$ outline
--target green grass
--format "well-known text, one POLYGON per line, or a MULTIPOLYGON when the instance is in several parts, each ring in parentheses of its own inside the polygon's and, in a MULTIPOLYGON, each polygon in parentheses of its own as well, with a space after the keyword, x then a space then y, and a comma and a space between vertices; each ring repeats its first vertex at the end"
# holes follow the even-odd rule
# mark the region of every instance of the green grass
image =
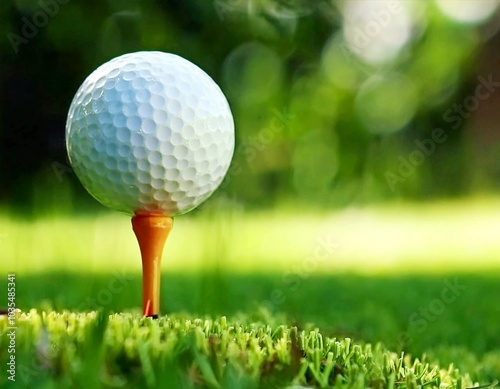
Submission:
MULTIPOLYGON (((165 274, 162 280, 162 310, 166 315, 162 320, 178 320, 181 324, 187 319, 194 323, 199 318, 217 319, 225 315, 230 323, 238 323, 249 328, 253 325, 268 326, 274 332, 282 325, 306 331, 317 328, 324 338, 351 338, 354 344, 362 346, 370 342, 373 347, 380 342, 399 359, 401 351, 421 359, 424 354, 431 366, 438 365, 447 370, 451 362, 464 375, 469 374, 471 380, 483 384, 492 382, 500 376, 500 353, 498 349, 498 336, 500 309, 497 300, 500 293, 499 275, 419 276, 369 276, 346 274, 309 276, 296 290, 287 289, 278 274, 229 274, 220 272, 192 274, 165 274), (411 315, 417 312, 419 321, 425 317, 418 313, 441 295, 446 280, 453 282, 456 280, 464 289, 455 301, 445 305, 443 312, 433 315, 426 323, 425 328, 410 321, 411 315), (281 304, 269 305, 274 290, 282 288, 284 298, 281 304)), ((87 311, 98 307, 108 314, 115 312, 129 312, 123 316, 113 316, 108 325, 105 319, 99 331, 124 326, 122 333, 133 338, 138 334, 129 331, 131 321, 139 326, 140 276, 131 274, 96 275, 53 272, 45 274, 18 277, 18 303, 20 307, 37 306, 48 311, 87 311), (98 299, 99 294, 109 289, 109 281, 120 276, 125 282, 123 290, 113 294, 107 303, 100 306, 84 302, 88 297, 98 299)), ((66 350, 65 342, 75 342, 83 337, 65 324, 67 315, 56 320, 57 313, 52 313, 45 323, 48 330, 57 329, 51 342, 59 350, 66 350), (49 325, 49 321, 60 323, 49 325)), ((34 350, 42 335, 41 318, 35 314, 36 320, 29 320, 23 325, 28 328, 19 333, 19 340, 26 342, 27 352, 33 360, 38 354, 34 350)), ((134 363, 112 354, 105 360, 115 365, 134 363)), ((291 382, 295 379, 312 387, 322 387, 317 382, 301 380, 289 372, 285 377, 291 382)), ((77 346, 69 348, 81 358, 80 368, 91 369, 77 346)), ((100 344, 102 335, 94 334, 91 338, 84 337, 86 344, 100 344)), ((140 361, 134 361, 138 364, 132 375, 146 380, 140 361)), ((275 364, 269 375, 281 377, 281 364, 275 364)), ((124 347, 124 341, 114 339, 108 347, 124 347)), ((62 371, 70 377, 75 373, 64 364, 62 371)), ((100 346, 92 352, 108 354, 109 350, 100 346)), ((182 333, 177 333, 179 343, 188 341, 182 333)), ((188 374, 189 370, 185 364, 178 374, 188 374)), ((143 331, 146 337, 152 324, 147 324, 143 331)), ((57 359, 75 360, 72 354, 57 359)), ((254 350, 248 349, 246 358, 252 358, 254 350)), ((166 347, 159 342, 158 353, 166 347)), ((188 358, 190 367, 197 360, 188 358)), ((292 352, 292 344, 287 342, 288 351, 292 352)), ((162 363, 162 358, 153 360, 155 364, 162 363)), ((121 380, 136 379, 125 375, 121 380)), ((49 368, 43 376, 51 377, 49 368)), ((162 336, 169 336, 168 329, 162 336)))
POLYGON ((303 329, 275 323, 249 322, 248 316, 229 322, 224 316, 216 320, 196 318, 184 315, 175 315, 154 320, 131 314, 116 314, 108 317, 102 314, 48 313, 39 314, 34 310, 18 317, 19 348, 23 349, 18 355, 18 386, 35 387, 47 382, 53 387, 127 387, 154 388, 166 385, 177 388, 207 387, 212 388, 258 388, 283 387, 287 385, 308 385, 316 387, 388 388, 447 387, 463 388, 473 384, 469 376, 461 374, 451 366, 446 370, 424 360, 420 361, 388 351, 381 344, 373 345, 352 342, 349 338, 339 339, 323 336, 318 329, 309 328, 303 329))
MULTIPOLYGON (((132 388, 163 387, 254 388, 291 387, 386 388, 464 388, 493 383, 500 377, 500 304, 500 272, 497 237, 500 218, 500 204, 494 200, 409 207, 405 206, 348 210, 328 215, 313 213, 298 216, 285 210, 265 214, 207 210, 193 217, 179 217, 168 241, 163 265, 161 310, 164 315, 157 321, 140 318, 141 285, 139 253, 126 217, 107 214, 93 218, 56 216, 22 221, 5 212, 0 218, 2 257, 10 260, 1 264, 2 274, 16 272, 16 304, 22 310, 17 321, 17 382, 13 385, 1 376, 0 386, 36 388, 132 388), (329 250, 318 252, 319 238, 330 242, 329 250)), ((7 318, 0 315, 0 365, 5 366, 7 356, 7 318)))

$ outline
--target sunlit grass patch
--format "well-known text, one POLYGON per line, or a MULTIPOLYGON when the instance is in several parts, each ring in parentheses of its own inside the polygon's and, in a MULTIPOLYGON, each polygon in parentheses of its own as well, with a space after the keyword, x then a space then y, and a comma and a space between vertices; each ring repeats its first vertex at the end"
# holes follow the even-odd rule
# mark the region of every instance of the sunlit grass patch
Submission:
MULTIPOLYGON (((422 205, 402 205, 361 208, 352 207, 333 212, 294 212, 290 209, 249 213, 228 209, 219 209, 215 212, 209 208, 193 216, 186 215, 175 219, 174 228, 166 245, 163 265, 165 270, 190 272, 205 269, 223 268, 234 272, 259 271, 284 271, 295 269, 311 272, 326 272, 351 271, 364 273, 437 272, 484 270, 500 270, 498 235, 500 228, 500 200, 484 199, 422 205)), ((49 269, 66 269, 72 271, 106 272, 116 268, 140 272, 139 250, 127 216, 110 212, 96 215, 81 216, 46 216, 32 220, 19 220, 13 215, 6 213, 0 215, 0 237, 2 241, 2 255, 6 259, 0 266, 23 272, 37 272, 49 269)))

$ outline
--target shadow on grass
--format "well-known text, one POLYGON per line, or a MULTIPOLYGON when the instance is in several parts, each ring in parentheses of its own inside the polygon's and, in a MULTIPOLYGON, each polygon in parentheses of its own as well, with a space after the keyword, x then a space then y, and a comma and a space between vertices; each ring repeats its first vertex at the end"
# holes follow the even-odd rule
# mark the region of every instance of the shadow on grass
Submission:
MULTIPOLYGON (((499 347, 500 284, 498 275, 398 276, 364 276, 349 274, 287 278, 280 274, 238 274, 213 273, 209 274, 164 274, 162 280, 161 313, 186 312, 203 316, 227 316, 234 317, 243 312, 251 319, 273 321, 276 325, 281 320, 303 327, 312 322, 328 335, 339 337, 347 336, 371 342, 381 341, 395 351, 402 349, 417 354, 441 345, 465 347, 473 352, 482 353, 499 347)), ((110 275, 51 272, 37 275, 17 275, 17 304, 23 311, 31 308, 86 311, 96 309, 114 312, 129 311, 140 313, 141 295, 141 278, 139 274, 114 273, 110 275)))

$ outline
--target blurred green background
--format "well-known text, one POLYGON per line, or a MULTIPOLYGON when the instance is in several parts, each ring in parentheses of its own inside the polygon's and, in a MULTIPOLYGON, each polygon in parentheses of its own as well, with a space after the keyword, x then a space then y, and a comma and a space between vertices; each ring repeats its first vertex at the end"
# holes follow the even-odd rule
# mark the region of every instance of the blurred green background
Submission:
POLYGON ((500 21, 496 0, 375 1, 237 0, 143 2, 130 0, 120 1, 15 0, 1 3, 0 50, 2 102, 0 106, 0 200, 3 205, 23 213, 103 209, 84 190, 71 172, 65 152, 64 131, 66 114, 73 95, 86 76, 100 64, 120 54, 140 50, 160 50, 179 54, 200 66, 220 84, 232 107, 236 124, 237 142, 233 164, 217 196, 229 198, 232 203, 251 208, 291 203, 322 208, 371 203, 456 197, 480 193, 495 194, 499 191, 500 134, 497 130, 500 113, 498 108, 500 21))
POLYGON ((178 219, 166 247, 162 279, 162 313, 184 312, 194 315, 235 315, 242 311, 270 322, 315 323, 329 334, 376 342, 382 340, 392 349, 430 355, 433 361, 454 362, 484 382, 500 377, 499 328, 500 145, 500 13, 499 0, 336 0, 198 0, 143 2, 136 0, 18 0, 0 2, 0 76, 0 269, 17 272, 18 307, 27 308, 139 312, 141 288, 139 250, 126 215, 118 215, 97 203, 80 185, 67 160, 64 135, 67 110, 78 87, 97 66, 120 54, 141 50, 159 50, 178 54, 197 64, 216 80, 229 100, 236 124, 236 147, 232 165, 220 189, 200 208, 178 219), (445 284, 457 278, 468 289, 429 320, 424 331, 411 318, 440 298, 445 284), (110 294, 109 282, 125 278, 123 291, 110 294), (327 242, 327 256, 322 260, 315 252, 327 242), (111 295, 106 301, 88 302, 104 293, 111 295))

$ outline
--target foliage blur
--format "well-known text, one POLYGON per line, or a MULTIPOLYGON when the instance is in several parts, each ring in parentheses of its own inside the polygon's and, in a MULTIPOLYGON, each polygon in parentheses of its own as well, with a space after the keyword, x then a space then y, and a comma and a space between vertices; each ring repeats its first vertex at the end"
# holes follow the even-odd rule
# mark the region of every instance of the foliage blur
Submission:
POLYGON ((159 50, 179 54, 200 66, 220 84, 233 110, 237 134, 237 144, 233 164, 218 194, 246 206, 272 206, 282 201, 335 207, 342 204, 458 196, 498 190, 500 141, 497 79, 500 80, 499 56, 500 22, 497 0, 387 0, 209 0, 142 2, 138 0, 75 1, 63 0, 18 0, 0 3, 0 50, 2 102, 0 108, 0 202, 25 210, 47 206, 85 209, 98 207, 74 177, 66 157, 64 137, 66 113, 74 93, 87 75, 103 62, 123 53, 141 50, 159 50))

